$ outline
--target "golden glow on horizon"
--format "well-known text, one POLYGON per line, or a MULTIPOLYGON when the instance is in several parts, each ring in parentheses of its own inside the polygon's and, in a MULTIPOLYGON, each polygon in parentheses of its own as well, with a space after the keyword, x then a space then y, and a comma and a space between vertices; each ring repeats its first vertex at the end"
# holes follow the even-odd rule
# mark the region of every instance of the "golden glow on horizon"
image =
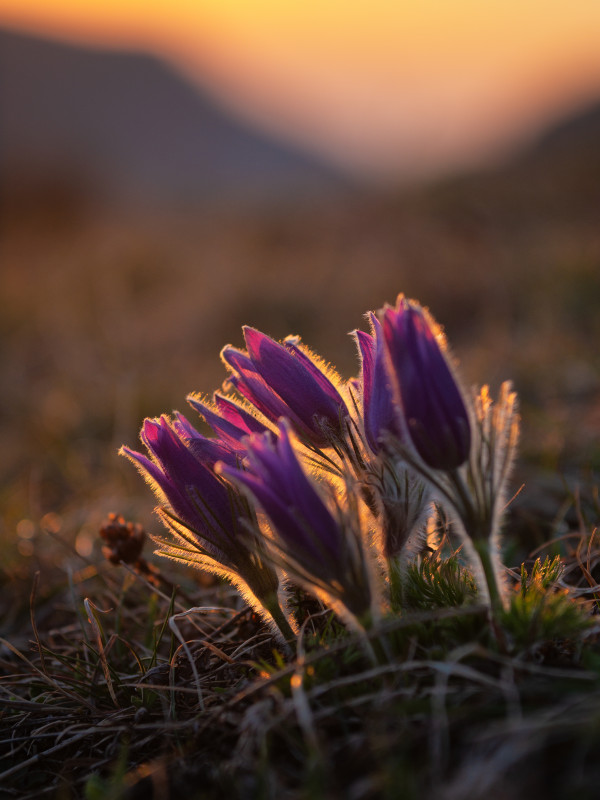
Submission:
POLYGON ((195 78, 225 95, 226 101, 258 121, 267 118, 272 126, 291 136, 312 136, 327 147, 350 153, 371 150, 374 157, 402 145, 439 146, 440 131, 451 151, 469 128, 492 131, 509 127, 511 114, 532 120, 546 109, 570 105, 600 92, 600 2, 581 0, 566 3, 555 0, 371 0, 220 0, 16 0, 0 0, 0 24, 102 45, 147 48, 172 59, 195 78))
POLYGON ((170 0, 85 0, 0 0, 0 23, 20 26, 39 31, 105 42, 144 42, 150 40, 171 44, 215 39, 226 52, 240 46, 270 55, 285 54, 291 59, 321 58, 344 61, 352 65, 367 55, 371 63, 386 65, 430 59, 447 61, 448 56, 461 60, 473 58, 511 60, 589 48, 597 51, 600 28, 600 3, 578 0, 568 4, 548 0, 422 0, 418 3, 395 0, 307 0, 252 0, 170 0))

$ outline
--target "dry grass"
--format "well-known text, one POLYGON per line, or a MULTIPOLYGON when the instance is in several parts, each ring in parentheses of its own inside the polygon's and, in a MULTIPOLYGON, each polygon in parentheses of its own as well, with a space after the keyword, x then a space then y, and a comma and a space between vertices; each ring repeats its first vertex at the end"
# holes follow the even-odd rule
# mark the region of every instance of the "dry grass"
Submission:
MULTIPOLYGON (((546 779, 541 765, 548 751, 563 744, 566 752, 548 797, 559 798, 572 785, 588 797, 596 778, 592 746, 597 744, 597 720, 600 709, 600 650, 595 612, 600 551, 594 538, 581 531, 577 537, 548 545, 547 551, 561 547, 564 570, 557 584, 553 579, 526 612, 516 606, 506 615, 507 648, 499 651, 489 630, 485 609, 471 602, 453 608, 434 598, 383 622, 372 642, 385 642, 386 657, 375 665, 366 658, 359 641, 345 633, 329 612, 297 595, 297 613, 302 623, 297 657, 287 664, 270 635, 228 589, 215 585, 202 588, 185 577, 185 592, 166 593, 130 568, 87 564, 60 586, 36 579, 31 597, 31 641, 1 642, 0 658, 3 710, 0 730, 3 752, 0 775, 3 797, 170 797, 184 793, 192 797, 355 798, 421 797, 425 791, 442 798, 527 797, 523 787, 546 779)), ((449 574, 435 561, 426 574, 442 586, 449 574)), ((412 596, 418 596, 419 578, 415 575, 412 596)))

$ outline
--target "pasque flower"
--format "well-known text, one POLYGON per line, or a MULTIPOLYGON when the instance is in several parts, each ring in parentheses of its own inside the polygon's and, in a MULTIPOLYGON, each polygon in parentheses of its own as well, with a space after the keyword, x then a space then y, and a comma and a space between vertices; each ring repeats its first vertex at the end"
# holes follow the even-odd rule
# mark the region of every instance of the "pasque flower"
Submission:
POLYGON ((471 420, 462 393, 457 383, 445 351, 445 344, 437 324, 420 305, 399 295, 395 308, 387 306, 382 310, 382 321, 388 369, 405 422, 408 436, 417 453, 427 466, 440 470, 450 470, 458 467, 468 459, 471 445, 471 420))
POLYGON ((282 417, 287 418, 298 435, 317 447, 324 447, 330 444, 332 437, 344 437, 344 421, 349 413, 343 398, 324 368, 300 346, 298 337, 289 337, 281 344, 255 329, 245 325, 244 332, 247 351, 241 351, 229 345, 222 350, 222 358, 232 372, 228 380, 231 385, 263 414, 270 422, 276 422, 282 417))
POLYGON ((361 630, 374 617, 378 584, 372 545, 379 548, 378 559, 393 565, 410 556, 433 506, 443 506, 471 557, 483 599, 489 603, 493 621, 504 602, 498 541, 508 479, 518 437, 517 397, 506 383, 494 405, 486 388, 471 398, 460 387, 440 329, 427 310, 400 294, 395 305, 369 314, 370 332, 354 331, 361 363, 359 377, 343 387, 339 377, 292 336, 279 343, 254 328, 244 327, 246 351, 226 345, 221 356, 228 369, 231 395, 213 394, 212 401, 194 393, 187 399, 211 427, 216 437, 202 436, 183 415, 145 420, 141 434, 148 456, 123 446, 122 451, 138 468, 162 502, 158 512, 173 540, 158 539, 162 554, 211 570, 238 585, 254 608, 276 624, 287 639, 294 635, 279 602, 279 574, 283 571, 289 579, 311 591, 361 630), (369 539, 361 532, 368 521, 369 539))
POLYGON ((424 309, 400 295, 395 308, 385 307, 382 312, 383 325, 388 365, 402 409, 407 432, 418 458, 400 446, 402 454, 427 482, 435 500, 446 508, 465 544, 465 552, 469 553, 483 600, 489 603, 493 617, 497 616, 506 600, 499 553, 499 529, 506 499, 506 488, 518 440, 519 424, 516 395, 508 382, 502 385, 498 402, 493 404, 486 386, 469 402, 464 396, 455 379, 445 351, 445 345, 434 321, 424 309))
POLYGON ((369 615, 372 603, 371 581, 367 556, 362 543, 357 514, 355 519, 332 500, 331 505, 326 503, 314 480, 308 477, 299 461, 291 440, 287 423, 283 420, 279 425, 279 437, 275 443, 266 435, 250 437, 247 441, 248 452, 245 470, 224 464, 218 466, 219 471, 229 479, 246 488, 262 508, 269 519, 275 539, 271 542, 271 551, 274 559, 293 578, 353 621, 369 615))
POLYGON ((253 606, 264 615, 266 610, 286 636, 291 632, 283 615, 277 597, 279 583, 277 573, 267 560, 252 508, 236 490, 213 471, 216 461, 232 466, 238 463, 239 455, 225 443, 203 436, 179 413, 172 421, 163 415, 160 419, 145 419, 140 437, 150 453, 149 457, 123 446, 120 451, 135 464, 163 504, 157 511, 174 538, 174 542, 156 538, 162 555, 194 564, 227 578, 239 588, 253 606))
POLYGON ((150 454, 150 458, 125 446, 121 450, 138 468, 158 496, 182 524, 192 531, 203 549, 225 566, 230 564, 231 559, 229 553, 234 537, 228 489, 212 472, 212 467, 216 460, 235 461, 233 451, 217 442, 211 442, 197 433, 195 452, 187 442, 183 430, 185 426, 181 417, 174 424, 164 415, 159 419, 145 419, 140 437, 150 454), (216 534, 216 530, 221 529, 220 534, 216 534))
POLYGON ((384 345, 381 324, 372 311, 367 315, 370 322, 372 334, 357 330, 353 332, 358 345, 361 364, 361 378, 359 382, 362 395, 363 428, 368 446, 375 455, 383 449, 386 433, 401 439, 402 433, 399 417, 399 408, 394 400, 391 382, 385 363, 384 345))
POLYGON ((399 463, 394 445, 403 442, 404 436, 400 419, 400 406, 394 397, 394 393, 386 362, 382 325, 372 311, 366 315, 370 322, 371 334, 358 330, 352 332, 358 344, 361 365, 360 378, 356 383, 362 402, 362 425, 367 448, 373 454, 365 459, 362 471, 362 478, 368 497, 375 501, 369 505, 378 509, 381 523, 381 535, 377 538, 384 557, 388 559, 398 557, 409 541, 421 531, 428 514, 430 499, 429 489, 419 476, 406 464, 399 463))

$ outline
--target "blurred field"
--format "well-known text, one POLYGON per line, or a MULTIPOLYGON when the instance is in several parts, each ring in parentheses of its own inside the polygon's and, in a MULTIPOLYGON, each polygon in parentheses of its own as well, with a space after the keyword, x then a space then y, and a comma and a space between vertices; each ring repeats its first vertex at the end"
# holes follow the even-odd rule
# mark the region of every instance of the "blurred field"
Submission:
MULTIPOLYGON (((427 304, 446 330, 467 382, 498 384, 512 377, 523 401, 522 474, 567 475, 569 479, 591 481, 600 466, 600 168, 596 151, 554 146, 495 173, 469 177, 403 194, 354 194, 342 199, 263 209, 146 216, 96 212, 74 193, 43 203, 6 207, 2 235, 2 291, 0 297, 0 365, 2 377, 1 472, 3 611, 9 629, 26 606, 32 571, 73 557, 47 531, 72 542, 83 557, 97 551, 98 524, 112 510, 157 529, 151 514, 153 500, 129 465, 116 454, 121 443, 135 444, 142 417, 185 407, 189 391, 213 392, 226 376, 218 352, 225 343, 242 344, 240 325, 249 323, 278 338, 295 332, 349 378, 358 369, 353 345, 346 333, 362 324, 362 314, 403 292, 427 304)), ((532 503, 538 489, 529 481, 519 502, 532 503)))

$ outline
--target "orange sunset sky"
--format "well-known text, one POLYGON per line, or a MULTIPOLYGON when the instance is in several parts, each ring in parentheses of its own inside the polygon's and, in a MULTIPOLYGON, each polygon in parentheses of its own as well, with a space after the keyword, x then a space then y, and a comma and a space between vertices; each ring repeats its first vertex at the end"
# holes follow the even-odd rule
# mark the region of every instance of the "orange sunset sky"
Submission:
POLYGON ((450 164, 475 163, 534 134, 556 118, 600 97, 600 0, 368 0, 0 0, 0 24, 89 44, 149 50, 167 58, 240 115, 360 171, 380 176, 401 166, 422 173, 450 164))

